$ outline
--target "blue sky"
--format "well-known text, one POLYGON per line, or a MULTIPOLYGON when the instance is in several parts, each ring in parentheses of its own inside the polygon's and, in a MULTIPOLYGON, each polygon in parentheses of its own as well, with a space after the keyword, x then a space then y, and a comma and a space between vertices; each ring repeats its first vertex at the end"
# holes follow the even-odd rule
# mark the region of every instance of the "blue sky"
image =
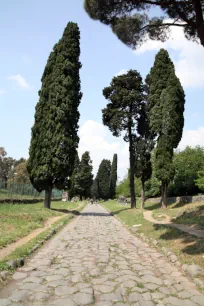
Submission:
POLYGON ((101 125, 101 109, 107 104, 102 95, 102 89, 109 84, 113 76, 122 70, 137 69, 145 77, 153 64, 155 55, 162 46, 167 47, 175 63, 178 76, 180 77, 186 93, 185 129, 182 149, 187 144, 193 145, 204 144, 204 130, 203 117, 204 105, 203 101, 204 91, 204 49, 196 44, 186 41, 183 35, 174 31, 172 35, 175 39, 164 44, 147 42, 138 52, 134 52, 121 43, 108 27, 90 19, 83 9, 83 0, 70 1, 66 0, 41 0, 17 1, 8 0, 1 3, 0 20, 0 34, 1 40, 0 61, 0 146, 4 147, 10 156, 17 158, 28 157, 31 129, 33 122, 35 107, 38 100, 38 91, 41 86, 40 80, 49 54, 53 46, 60 38, 66 25, 70 21, 77 22, 81 32, 81 60, 83 67, 81 71, 81 78, 83 97, 80 107, 81 118, 80 123, 80 131, 81 141, 79 151, 90 150, 94 163, 95 172, 101 158, 111 158, 114 151, 119 152, 120 176, 124 175, 128 164, 127 146, 119 139, 113 138, 107 129, 101 125))

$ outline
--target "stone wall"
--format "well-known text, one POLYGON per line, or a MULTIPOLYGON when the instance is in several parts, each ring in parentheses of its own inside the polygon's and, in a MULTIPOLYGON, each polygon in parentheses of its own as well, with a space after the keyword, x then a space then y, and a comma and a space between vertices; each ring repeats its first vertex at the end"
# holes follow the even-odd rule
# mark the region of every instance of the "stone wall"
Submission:
MULTIPOLYGON (((204 195, 200 195, 198 196, 188 196, 174 197, 170 197, 167 199, 167 203, 169 204, 176 203, 191 203, 204 201, 204 195)), ((157 203, 161 201, 161 197, 157 197, 159 198, 150 198, 146 200, 147 202, 152 203, 157 203)))

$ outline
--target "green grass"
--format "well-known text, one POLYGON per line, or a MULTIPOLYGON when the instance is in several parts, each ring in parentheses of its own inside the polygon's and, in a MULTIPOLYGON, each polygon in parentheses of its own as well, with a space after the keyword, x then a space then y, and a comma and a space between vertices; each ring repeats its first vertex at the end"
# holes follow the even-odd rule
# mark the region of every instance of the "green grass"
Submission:
POLYGON ((75 209, 69 212, 71 213, 65 215, 59 220, 52 224, 50 228, 44 231, 36 237, 24 245, 19 247, 8 256, 3 259, 5 260, 0 261, 0 271, 4 270, 8 270, 8 266, 7 266, 6 262, 10 260, 15 260, 15 259, 29 256, 31 249, 43 240, 44 240, 48 233, 55 229, 60 225, 60 227, 58 230, 62 228, 65 225, 70 222, 71 219, 76 215, 85 207, 86 203, 78 203, 62 202, 58 202, 54 203, 53 201, 52 206, 52 207, 56 209, 62 209, 66 211, 66 210, 75 209))
POLYGON ((70 209, 76 208, 79 204, 67 202, 52 202, 51 206, 52 210, 45 209, 43 206, 43 203, 31 204, 0 204, 0 248, 4 247, 8 244, 12 243, 25 236, 31 232, 36 229, 44 226, 44 222, 51 217, 63 215, 63 213, 68 213, 70 209))
POLYGON ((174 223, 192 225, 196 225, 199 229, 204 229, 204 202, 199 202, 195 203, 191 203, 183 205, 181 204, 172 204, 167 207, 169 208, 165 210, 159 209, 155 209, 153 212, 153 217, 157 220, 161 220, 164 218, 159 218, 158 216, 163 214, 167 215, 171 218, 173 218, 172 220, 174 223))
MULTIPOLYGON (((194 263, 204 267, 204 239, 200 239, 196 237, 180 231, 176 229, 165 227, 167 226, 155 225, 152 223, 145 220, 143 216, 143 210, 139 209, 130 209, 130 207, 119 204, 115 201, 108 201, 101 204, 110 211, 127 225, 130 227, 137 224, 142 224, 142 226, 138 228, 137 233, 144 233, 144 235, 150 238, 156 239, 159 243, 159 247, 165 247, 171 250, 179 257, 181 262, 185 263, 190 264, 194 263)), ((151 207, 155 207, 155 204, 148 204, 148 209, 151 209, 151 207)), ((162 210, 162 213, 166 213, 166 210, 162 210)))

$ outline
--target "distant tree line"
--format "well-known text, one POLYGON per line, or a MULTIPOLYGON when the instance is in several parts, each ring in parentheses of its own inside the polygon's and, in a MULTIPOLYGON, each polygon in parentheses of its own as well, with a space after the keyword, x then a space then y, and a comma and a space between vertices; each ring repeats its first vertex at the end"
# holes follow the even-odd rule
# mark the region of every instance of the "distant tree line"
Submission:
POLYGON ((117 153, 113 157, 112 165, 110 160, 104 159, 101 161, 95 180, 92 173, 93 168, 92 166, 92 162, 90 158, 89 152, 85 152, 82 156, 81 161, 80 160, 77 153, 74 168, 73 173, 70 180, 69 197, 72 198, 76 196, 80 196, 80 199, 85 198, 104 199, 106 200, 110 198, 112 199, 115 198, 116 193, 117 173, 117 153))
MULTIPOLYGON (((196 195, 204 191, 204 147, 198 146, 194 148, 188 146, 182 151, 175 151, 173 158, 173 166, 175 170, 174 178, 170 181, 168 191, 168 196, 189 196, 196 195)), ((151 157, 152 167, 152 175, 150 179, 145 182, 144 190, 146 197, 156 197, 161 195, 161 185, 155 174, 155 153, 154 150, 151 157)), ((129 182, 128 173, 125 178, 117 184, 116 192, 117 196, 123 195, 130 198, 129 182)), ((140 197, 142 190, 142 184, 140 178, 135 178, 135 191, 137 196, 140 197)))
POLYGON ((23 158, 18 159, 18 160, 8 156, 6 151, 4 147, 0 147, 0 181, 4 186, 4 188, 7 188, 7 184, 10 183, 17 183, 21 184, 30 183, 29 174, 28 176, 27 167, 27 159, 23 158))

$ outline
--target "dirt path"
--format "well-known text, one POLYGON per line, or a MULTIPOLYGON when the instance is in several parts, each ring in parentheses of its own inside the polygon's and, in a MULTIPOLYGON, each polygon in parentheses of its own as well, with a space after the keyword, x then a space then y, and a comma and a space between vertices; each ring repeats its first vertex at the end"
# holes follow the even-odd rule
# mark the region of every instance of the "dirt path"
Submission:
POLYGON ((20 239, 13 243, 12 243, 0 250, 0 260, 2 260, 7 256, 11 254, 16 248, 21 246, 25 244, 46 230, 53 224, 60 219, 64 217, 64 215, 60 216, 58 216, 50 218, 46 221, 43 228, 39 228, 35 230, 28 235, 20 239))
POLYGON ((0 293, 0 305, 9 306, 17 305, 22 306, 81 306, 85 305, 104 306, 174 306, 199 306, 204 305, 204 296, 190 280, 176 267, 169 263, 165 256, 149 246, 149 245, 133 235, 115 218, 99 205, 88 205, 79 216, 70 224, 66 225, 62 231, 40 249, 24 267, 19 269, 13 276, 13 280, 8 283, 0 293))
POLYGON ((171 218, 168 216, 163 214, 164 217, 165 215, 165 220, 159 221, 154 219, 152 215, 152 211, 146 211, 144 212, 143 213, 144 217, 146 220, 155 224, 165 224, 173 228, 176 228, 182 231, 198 237, 200 238, 204 238, 204 232, 203 230, 199 230, 195 228, 195 225, 189 226, 191 225, 179 224, 172 223, 171 218))

